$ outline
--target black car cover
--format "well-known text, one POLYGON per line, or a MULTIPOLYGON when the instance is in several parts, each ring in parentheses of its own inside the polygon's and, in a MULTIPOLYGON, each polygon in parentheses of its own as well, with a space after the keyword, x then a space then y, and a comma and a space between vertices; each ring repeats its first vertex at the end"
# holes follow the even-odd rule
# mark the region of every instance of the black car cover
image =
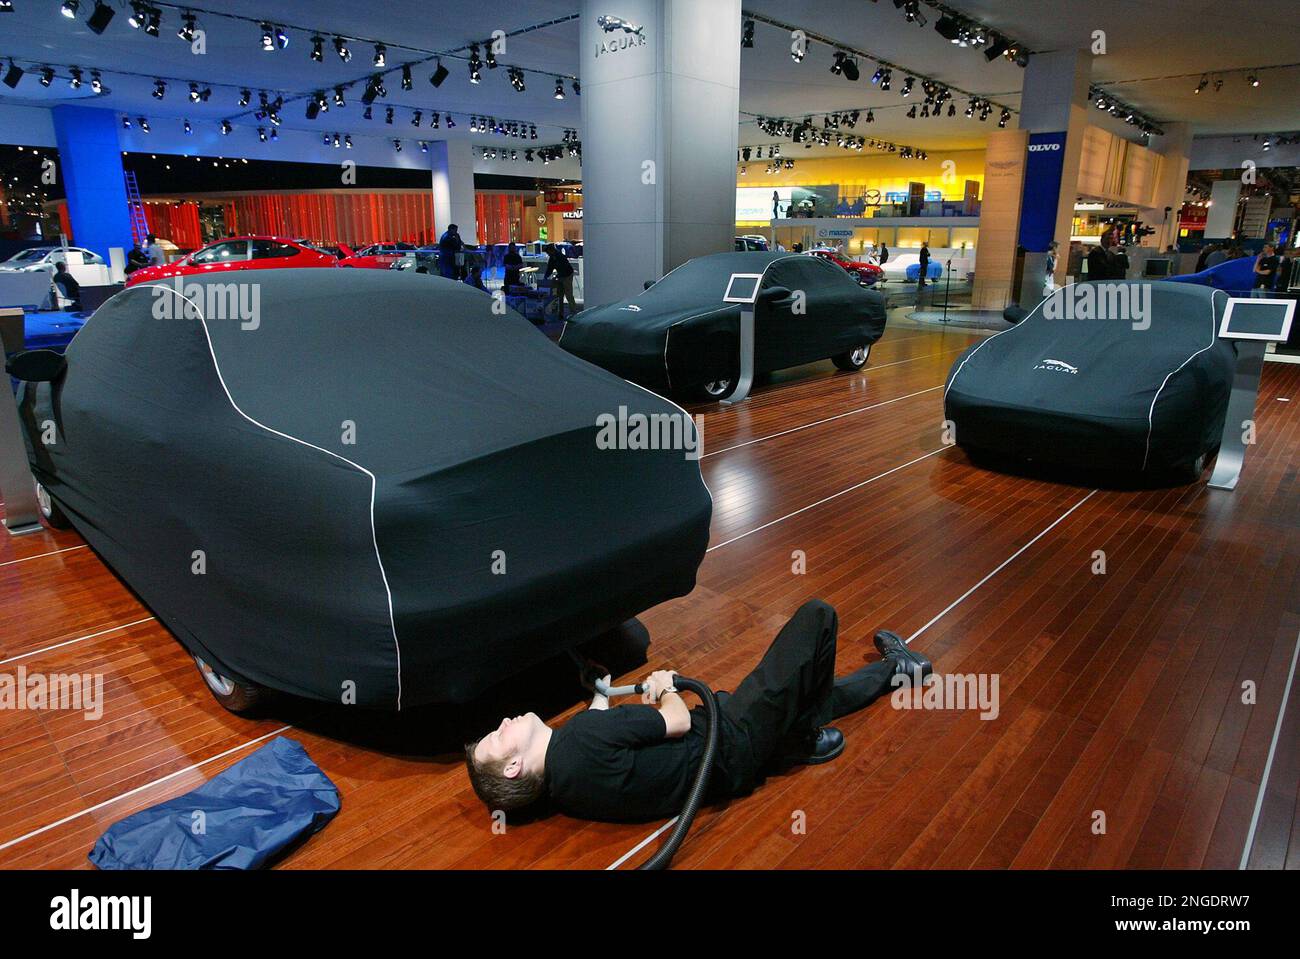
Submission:
POLYGON ((885 299, 879 292, 863 289, 844 269, 815 257, 788 253, 736 252, 699 257, 679 266, 635 298, 580 312, 565 327, 559 342, 566 350, 631 380, 659 390, 679 390, 737 376, 740 306, 722 301, 733 273, 761 274, 763 288, 780 287, 803 294, 804 313, 793 312, 793 298, 775 302, 759 301, 755 314, 755 368, 762 373, 831 357, 876 342, 883 335, 886 319, 885 299))
POLYGON ((1196 286, 1145 281, 1076 283, 1058 290, 1035 307, 1020 323, 964 351, 951 368, 944 394, 945 418, 954 425, 956 443, 962 447, 1074 467, 1127 473, 1183 469, 1218 445, 1235 367, 1235 348, 1216 334, 1228 297, 1222 292, 1196 286))
POLYGON ((278 270, 185 281, 183 295, 166 283, 136 286, 108 300, 72 341, 61 381, 24 384, 23 408, 33 470, 84 537, 187 647, 228 675, 308 697, 396 708, 428 702, 465 702, 499 679, 589 638, 666 599, 690 592, 706 545, 712 504, 697 462, 679 449, 607 449, 598 447, 601 416, 687 416, 678 407, 558 349, 521 317, 495 312, 490 295, 440 278, 392 270, 278 270), (221 304, 257 302, 257 310, 238 313, 221 304))

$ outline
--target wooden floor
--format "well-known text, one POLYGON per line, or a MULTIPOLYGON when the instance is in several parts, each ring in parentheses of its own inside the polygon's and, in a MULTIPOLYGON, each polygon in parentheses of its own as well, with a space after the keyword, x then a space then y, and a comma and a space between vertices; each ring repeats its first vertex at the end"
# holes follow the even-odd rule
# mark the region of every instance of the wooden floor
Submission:
MULTIPOLYGON (((714 496, 713 537, 694 592, 642 616, 653 638, 650 667, 672 667, 723 688, 735 686, 794 608, 814 595, 835 604, 840 615, 839 669, 844 672, 875 656, 870 636, 881 627, 912 637, 941 672, 998 674, 1001 714, 986 722, 974 711, 904 711, 885 700, 841 722, 848 748, 834 763, 779 775, 750 797, 703 810, 677 867, 1229 867, 1300 867, 1300 692, 1279 716, 1300 644, 1300 365, 1265 364, 1257 440, 1235 493, 1192 486, 1140 491, 1096 490, 986 472, 941 442, 942 384, 955 355, 981 335, 894 326, 875 349, 864 375, 835 374, 828 364, 784 375, 735 410, 706 406, 704 476, 714 496), (806 553, 806 574, 791 572, 795 550, 806 553), (1092 573, 1097 550, 1105 551, 1106 573, 1092 573), (1243 703, 1243 684, 1254 684, 1254 703, 1243 703)), ((188 791, 278 733, 299 739, 343 793, 339 817, 284 862, 284 868, 631 867, 649 853, 643 843, 663 825, 597 825, 555 816, 495 833, 435 715, 372 716, 362 730, 291 702, 267 720, 240 720, 214 704, 184 651, 71 532, 0 538, 0 672, 103 673, 107 703, 101 720, 57 712, 0 711, 0 867, 87 867, 86 854, 104 827, 134 811, 188 791)), ((576 686, 555 714, 578 706, 576 686)))

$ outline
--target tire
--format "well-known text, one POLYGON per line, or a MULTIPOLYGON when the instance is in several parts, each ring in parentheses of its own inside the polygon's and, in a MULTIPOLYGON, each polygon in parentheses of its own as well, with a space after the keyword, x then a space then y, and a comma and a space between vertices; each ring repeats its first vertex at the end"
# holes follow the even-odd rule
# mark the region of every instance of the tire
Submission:
POLYGON ((728 378, 710 381, 702 385, 700 388, 704 396, 709 399, 720 400, 731 394, 734 388, 734 381, 728 378))
POLYGON ((225 676, 210 666, 199 655, 191 654, 205 684, 216 700, 227 710, 238 715, 248 715, 254 713, 264 703, 267 691, 262 687, 250 682, 225 676))
POLYGON ((870 343, 838 355, 831 358, 834 364, 840 371, 854 372, 862 369, 868 360, 871 348, 870 343))
POLYGON ((53 499, 46 488, 37 481, 36 485, 36 494, 39 510, 47 525, 53 529, 60 530, 72 529, 72 525, 66 514, 53 499))

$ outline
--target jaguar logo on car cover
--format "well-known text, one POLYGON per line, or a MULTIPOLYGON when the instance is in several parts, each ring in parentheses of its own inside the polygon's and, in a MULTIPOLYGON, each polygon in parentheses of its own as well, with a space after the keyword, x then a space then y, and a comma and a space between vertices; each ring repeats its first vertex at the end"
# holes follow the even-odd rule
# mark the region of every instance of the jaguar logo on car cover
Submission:
POLYGON ((596 54, 597 58, 603 54, 644 45, 646 41, 643 25, 638 25, 615 16, 599 16, 596 22, 606 34, 619 34, 598 43, 596 54))
POLYGON ((641 312, 641 307, 637 305, 633 304, 629 304, 624 306, 618 309, 629 311, 636 312, 641 312))
POLYGON ((1074 375, 1079 374, 1079 368, 1061 360, 1048 358, 1035 365, 1032 369, 1068 373, 1074 375))

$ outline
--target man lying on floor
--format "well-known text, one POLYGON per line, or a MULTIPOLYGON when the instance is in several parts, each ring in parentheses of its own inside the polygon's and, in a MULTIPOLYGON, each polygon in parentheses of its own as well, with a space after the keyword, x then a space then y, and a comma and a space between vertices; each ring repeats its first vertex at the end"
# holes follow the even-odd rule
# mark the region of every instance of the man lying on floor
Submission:
MULTIPOLYGON (((642 703, 612 708, 599 694, 588 709, 554 730, 533 713, 503 720, 496 730, 465 748, 470 780, 479 798, 492 810, 516 810, 548 798, 553 808, 575 817, 613 821, 634 821, 670 817, 680 812, 704 749, 708 719, 702 706, 691 710, 671 687, 672 672, 658 670, 646 680, 642 703)), ((892 676, 902 673, 916 683, 931 672, 931 663, 890 632, 880 631, 873 641, 883 657, 844 677, 834 677, 838 619, 833 607, 816 600, 804 604, 781 630, 756 668, 744 679, 734 693, 719 692, 719 745, 707 794, 710 800, 746 795, 762 782, 765 774, 779 763, 824 763, 838 756, 844 749, 844 735, 828 723, 862 709, 890 689, 892 676)))

